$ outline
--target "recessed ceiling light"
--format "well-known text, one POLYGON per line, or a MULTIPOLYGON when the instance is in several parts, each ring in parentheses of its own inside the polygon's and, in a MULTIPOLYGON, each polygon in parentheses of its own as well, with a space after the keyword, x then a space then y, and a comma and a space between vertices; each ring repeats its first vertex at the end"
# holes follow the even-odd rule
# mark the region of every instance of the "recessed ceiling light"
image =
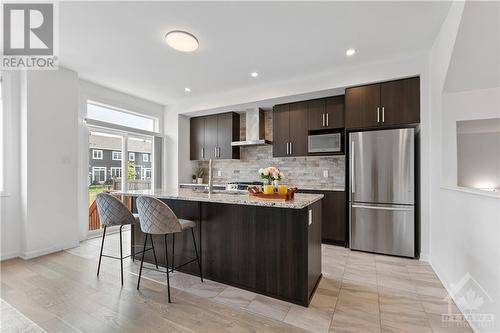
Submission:
POLYGON ((253 77, 258 77, 259 74, 256 72, 252 72, 251 75, 253 77))
POLYGON ((183 52, 190 52, 194 51, 198 48, 199 44, 197 38, 193 35, 187 32, 183 31, 171 31, 165 35, 165 39, 166 43, 171 47, 176 50, 183 52))
POLYGON ((191 92, 191 89, 187 87, 183 89, 186 91, 184 92, 191 92))
POLYGON ((347 56, 351 56, 355 54, 356 52, 356 50, 354 49, 348 49, 346 52, 346 54, 347 56))

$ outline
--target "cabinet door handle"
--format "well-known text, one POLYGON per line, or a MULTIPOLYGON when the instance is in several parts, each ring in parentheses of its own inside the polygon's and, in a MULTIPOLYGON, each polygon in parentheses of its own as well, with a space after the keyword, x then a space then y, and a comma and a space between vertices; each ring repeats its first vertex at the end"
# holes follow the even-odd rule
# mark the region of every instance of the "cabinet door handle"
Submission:
POLYGON ((217 147, 214 147, 214 157, 217 157, 217 147))
POLYGON ((377 123, 380 123, 380 107, 377 107, 377 123))
POLYGON ((292 155, 293 154, 292 149, 292 142, 290 142, 290 155, 292 155))
POLYGON ((324 128, 325 124, 325 115, 323 112, 322 117, 322 125, 324 128))
POLYGON ((386 122, 385 121, 385 107, 382 107, 382 123, 386 122))
POLYGON ((330 114, 326 113, 326 126, 329 126, 329 115, 330 114))
POLYGON ((287 141, 286 146, 286 155, 289 155, 289 144, 287 141))
POLYGON ((201 148, 201 157, 203 160, 204 156, 204 148, 201 148))

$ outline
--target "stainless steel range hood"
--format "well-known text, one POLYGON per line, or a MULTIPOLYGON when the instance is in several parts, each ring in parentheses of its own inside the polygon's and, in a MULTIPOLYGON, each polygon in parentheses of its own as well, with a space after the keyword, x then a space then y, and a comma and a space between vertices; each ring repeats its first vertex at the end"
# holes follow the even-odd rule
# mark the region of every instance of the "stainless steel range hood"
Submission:
POLYGON ((231 143, 231 146, 250 146, 271 144, 271 142, 265 139, 265 132, 264 111, 260 109, 251 109, 246 111, 245 116, 246 121, 245 125, 246 129, 246 141, 235 141, 231 143))

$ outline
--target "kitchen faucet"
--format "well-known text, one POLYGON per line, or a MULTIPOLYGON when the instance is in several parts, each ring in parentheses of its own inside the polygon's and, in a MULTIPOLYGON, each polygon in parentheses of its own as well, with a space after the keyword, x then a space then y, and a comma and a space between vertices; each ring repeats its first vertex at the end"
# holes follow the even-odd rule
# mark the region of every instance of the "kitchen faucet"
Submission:
POLYGON ((212 165, 212 159, 209 159, 208 183, 208 194, 210 194, 212 193, 213 185, 213 177, 212 172, 213 174, 212 165))

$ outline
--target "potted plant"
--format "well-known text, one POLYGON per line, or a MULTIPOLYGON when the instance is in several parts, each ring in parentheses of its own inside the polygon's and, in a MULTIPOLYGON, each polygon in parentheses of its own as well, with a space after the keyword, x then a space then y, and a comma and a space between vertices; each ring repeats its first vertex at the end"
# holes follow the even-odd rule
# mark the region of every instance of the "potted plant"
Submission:
POLYGON ((203 168, 199 167, 198 166, 196 173, 197 179, 197 183, 199 184, 203 184, 203 178, 204 172, 203 168))
POLYGON ((192 183, 194 183, 194 185, 197 181, 197 177, 194 173, 192 176, 192 183))

